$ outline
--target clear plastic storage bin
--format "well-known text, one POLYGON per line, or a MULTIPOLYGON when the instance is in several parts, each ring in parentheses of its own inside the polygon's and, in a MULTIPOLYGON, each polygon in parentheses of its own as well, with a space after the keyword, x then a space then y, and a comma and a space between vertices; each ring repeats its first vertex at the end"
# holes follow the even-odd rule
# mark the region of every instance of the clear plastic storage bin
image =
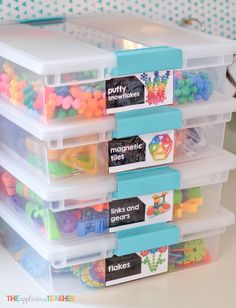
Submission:
POLYGON ((104 25, 98 16, 60 19, 58 24, 45 22, 25 24, 3 24, 0 28, 0 94, 7 102, 12 104, 18 109, 43 122, 52 124, 55 120, 76 121, 100 118, 108 114, 135 109, 169 105, 175 102, 181 104, 212 100, 212 94, 223 90, 226 66, 232 62, 232 57, 236 49, 235 42, 165 24, 150 22, 144 19, 119 15, 110 15, 109 19, 104 15, 104 25), (124 28, 120 26, 121 21, 129 25, 124 34, 124 28), (35 39, 34 44, 29 44, 33 36, 35 39))
POLYGON ((188 222, 181 222, 177 224, 157 224, 145 230, 140 228, 135 229, 135 233, 118 235, 110 234, 109 236, 92 239, 88 242, 82 240, 73 246, 71 242, 64 246, 51 246, 42 241, 32 230, 17 223, 17 218, 6 210, 2 217, 7 223, 13 225, 12 230, 5 222, 1 221, 1 233, 3 245, 28 274, 32 277, 48 292, 67 294, 79 294, 86 291, 94 290, 150 276, 198 266, 210 263, 216 259, 219 239, 225 228, 234 222, 233 213, 221 208, 216 214, 195 218, 188 222), (145 239, 145 244, 139 241, 145 239))
POLYGON ((115 117, 111 116, 100 121, 91 120, 90 125, 85 122, 68 126, 58 125, 47 128, 36 120, 30 120, 27 116, 23 117, 17 112, 11 117, 11 106, 2 103, 0 122, 1 131, 0 136, 0 143, 1 149, 22 163, 34 173, 48 181, 56 181, 73 176, 88 175, 98 175, 167 164, 173 162, 182 162, 195 159, 199 154, 202 158, 212 156, 215 146, 221 147, 223 142, 225 123, 231 119, 231 114, 236 108, 234 99, 223 100, 224 96, 215 96, 214 103, 207 103, 203 106, 196 104, 184 105, 178 108, 160 107, 139 111, 130 111, 126 113, 121 113, 115 117), (96 133, 98 126, 101 131, 96 133))
POLYGON ((26 183, 33 183, 35 178, 26 171, 18 167, 7 157, 4 163, 4 154, 2 162, 6 169, 2 168, 0 172, 1 194, 1 199, 11 210, 16 212, 19 220, 33 229, 43 238, 53 243, 58 242, 66 242, 74 239, 94 237, 103 234, 125 230, 147 225, 172 221, 184 221, 203 214, 217 211, 220 205, 221 183, 227 181, 229 172, 236 167, 236 156, 225 151, 221 150, 214 157, 192 162, 174 165, 172 168, 166 167, 151 168, 146 170, 128 172, 117 176, 91 177, 84 181, 71 181, 63 186, 49 186, 39 182, 35 183, 38 188, 32 190, 26 183), (90 193, 91 187, 96 187, 100 194, 97 198, 90 193), (14 170, 15 177, 7 170, 14 170), (58 192, 53 198, 53 189, 58 192), (44 190, 42 195, 40 189, 44 190))

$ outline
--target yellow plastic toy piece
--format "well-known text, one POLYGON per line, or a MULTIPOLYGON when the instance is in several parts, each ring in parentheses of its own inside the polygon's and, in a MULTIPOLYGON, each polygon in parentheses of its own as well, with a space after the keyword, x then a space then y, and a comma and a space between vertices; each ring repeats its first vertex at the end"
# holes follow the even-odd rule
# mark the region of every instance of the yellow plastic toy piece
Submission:
POLYGON ((41 155, 42 156, 44 149, 42 143, 37 141, 36 139, 32 138, 26 138, 25 141, 26 146, 28 151, 31 153, 33 153, 37 155, 41 155))
POLYGON ((185 213, 195 213, 198 211, 198 207, 202 205, 203 203, 203 198, 199 197, 200 198, 196 198, 190 199, 187 201, 183 203, 174 205, 174 216, 177 218, 181 218, 184 212, 185 213))
POLYGON ((66 150, 61 156, 60 159, 61 163, 74 169, 80 170, 82 172, 92 174, 96 174, 98 170, 97 169, 98 164, 97 145, 85 145, 87 146, 82 146, 66 150))
POLYGON ((60 159, 60 157, 64 151, 62 150, 48 150, 48 160, 51 161, 56 161, 60 159))

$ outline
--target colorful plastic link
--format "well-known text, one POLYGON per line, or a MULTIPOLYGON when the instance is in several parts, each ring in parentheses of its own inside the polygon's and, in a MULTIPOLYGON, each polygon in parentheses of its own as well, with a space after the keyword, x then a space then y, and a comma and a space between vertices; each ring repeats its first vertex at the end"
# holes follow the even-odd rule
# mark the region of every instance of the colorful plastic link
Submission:
POLYGON ((94 262, 71 267, 71 270, 73 274, 79 278, 82 283, 88 287, 93 288, 101 288, 105 287, 105 260, 102 260, 94 262))
POLYGON ((75 210, 71 210, 53 213, 53 212, 44 206, 44 201, 22 183, 14 178, 10 173, 4 172, 1 176, 2 182, 6 196, 12 205, 13 204, 17 212, 24 212, 34 223, 38 230, 50 240, 56 240, 60 238, 65 234, 72 233, 74 232, 78 237, 82 237, 86 236, 90 233, 102 233, 108 231, 108 210, 109 204, 106 203, 75 210))
POLYGON ((175 245, 170 246, 169 253, 169 271, 172 271, 183 267, 196 265, 199 263, 207 263, 211 261, 211 257, 208 251, 205 243, 203 239, 197 239, 199 240, 194 240, 187 242, 182 243, 175 245))
MULTIPOLYGON (((106 286, 106 260, 104 259, 79 265, 71 266, 59 269, 49 268, 49 264, 30 247, 28 247, 28 244, 13 231, 7 228, 5 232, 7 232, 7 239, 4 243, 10 252, 28 273, 35 278, 47 277, 49 271, 51 270, 54 275, 63 275, 64 278, 71 274, 78 278, 78 282, 89 288, 99 289, 106 286)), ((208 250, 206 239, 197 239, 173 245, 142 251, 138 253, 141 258, 141 262, 148 272, 155 273, 158 269, 166 260, 165 255, 168 248, 168 270, 169 272, 194 266, 206 264, 212 261, 212 258, 208 250)), ((1 228, 5 227, 1 224, 1 228)))
POLYGON ((199 206, 203 206, 203 199, 201 189, 200 187, 194 187, 196 188, 192 188, 180 190, 175 190, 174 193, 174 217, 177 218, 181 218, 184 214, 185 213, 196 213, 198 210, 199 206))

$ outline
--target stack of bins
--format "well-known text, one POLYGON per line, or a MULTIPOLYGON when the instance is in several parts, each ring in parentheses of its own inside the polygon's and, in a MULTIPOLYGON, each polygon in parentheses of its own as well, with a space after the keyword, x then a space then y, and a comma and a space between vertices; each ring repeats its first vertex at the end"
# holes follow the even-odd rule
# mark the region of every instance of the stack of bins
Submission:
POLYGON ((235 100, 224 95, 224 83, 226 68, 232 61, 232 56, 236 49, 235 42, 183 29, 123 15, 103 15, 25 24, 4 24, 0 28, 0 144, 1 234, 4 246, 23 268, 45 288, 50 292, 69 293, 96 289, 148 276, 208 263, 216 258, 219 237, 234 220, 233 214, 220 206, 221 186, 228 178, 229 171, 236 168, 236 156, 222 149, 225 123, 231 120, 231 113, 236 110, 235 100))

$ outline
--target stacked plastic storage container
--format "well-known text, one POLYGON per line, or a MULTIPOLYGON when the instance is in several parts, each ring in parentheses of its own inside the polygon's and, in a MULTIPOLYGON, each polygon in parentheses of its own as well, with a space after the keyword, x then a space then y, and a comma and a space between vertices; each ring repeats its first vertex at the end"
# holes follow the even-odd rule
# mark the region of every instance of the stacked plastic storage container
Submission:
POLYGON ((236 168, 236 156, 222 149, 225 123, 231 120, 231 113, 236 110, 235 100, 224 95, 224 82, 227 65, 232 62, 232 56, 236 49, 235 42, 159 23, 153 23, 143 19, 121 15, 103 15, 97 16, 35 22, 24 24, 5 24, 0 27, 0 124, 1 233, 3 244, 21 266, 45 288, 52 292, 79 292, 96 289, 148 276, 209 263, 216 258, 219 237, 234 220, 233 214, 220 206, 221 185, 228 179, 229 171, 236 168))

